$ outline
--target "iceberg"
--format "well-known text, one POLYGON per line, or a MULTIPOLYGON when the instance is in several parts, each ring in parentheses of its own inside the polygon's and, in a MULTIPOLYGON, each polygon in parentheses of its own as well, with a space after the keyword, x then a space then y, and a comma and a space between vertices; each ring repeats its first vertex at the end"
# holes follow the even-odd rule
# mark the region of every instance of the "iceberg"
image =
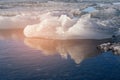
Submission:
POLYGON ((113 34, 114 35, 118 34, 119 30, 119 27, 116 27, 110 24, 110 20, 102 20, 94 18, 91 17, 91 14, 85 14, 80 17, 78 17, 70 18, 69 16, 65 15, 58 16, 54 16, 49 13, 50 14, 42 15, 40 19, 41 20, 40 23, 31 25, 28 25, 24 30, 24 35, 27 37, 35 37, 40 38, 57 39, 100 39, 111 38, 113 34))

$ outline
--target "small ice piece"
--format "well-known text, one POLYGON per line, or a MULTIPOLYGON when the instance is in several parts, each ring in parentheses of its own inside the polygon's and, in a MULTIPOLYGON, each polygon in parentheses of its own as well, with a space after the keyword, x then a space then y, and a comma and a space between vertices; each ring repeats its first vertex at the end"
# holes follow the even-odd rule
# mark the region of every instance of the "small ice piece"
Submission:
POLYGON ((114 51, 112 52, 116 55, 120 55, 120 43, 104 43, 100 45, 99 44, 99 49, 105 52, 110 51, 114 51))

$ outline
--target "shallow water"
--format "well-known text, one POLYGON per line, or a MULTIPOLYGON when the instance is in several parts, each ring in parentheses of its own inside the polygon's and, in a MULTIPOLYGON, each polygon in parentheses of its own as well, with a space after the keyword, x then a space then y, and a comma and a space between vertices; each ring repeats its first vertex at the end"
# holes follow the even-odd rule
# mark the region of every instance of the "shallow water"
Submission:
POLYGON ((22 33, 22 30, 0 30, 0 80, 119 80, 120 78, 120 56, 113 55, 112 52, 101 53, 96 47, 98 45, 104 42, 106 42, 106 40, 57 40, 39 39, 29 38, 25 38, 22 33))

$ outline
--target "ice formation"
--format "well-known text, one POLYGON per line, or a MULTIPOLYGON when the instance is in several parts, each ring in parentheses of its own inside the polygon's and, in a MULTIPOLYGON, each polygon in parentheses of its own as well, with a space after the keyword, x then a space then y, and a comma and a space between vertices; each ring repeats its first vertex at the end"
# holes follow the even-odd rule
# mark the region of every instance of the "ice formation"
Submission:
POLYGON ((91 17, 91 14, 85 14, 80 17, 78 17, 70 18, 70 17, 66 15, 56 16, 51 15, 51 13, 47 13, 47 14, 42 15, 40 19, 40 23, 32 25, 28 25, 24 30, 24 35, 27 37, 39 37, 55 39, 74 39, 72 38, 77 39, 75 38, 84 39, 98 39, 111 38, 113 34, 114 35, 119 33, 119 27, 117 27, 113 25, 110 24, 110 20, 101 20, 94 18, 91 17))
POLYGON ((116 55, 120 55, 120 43, 113 43, 107 42, 109 43, 104 43, 98 46, 100 50, 104 52, 111 51, 116 55))

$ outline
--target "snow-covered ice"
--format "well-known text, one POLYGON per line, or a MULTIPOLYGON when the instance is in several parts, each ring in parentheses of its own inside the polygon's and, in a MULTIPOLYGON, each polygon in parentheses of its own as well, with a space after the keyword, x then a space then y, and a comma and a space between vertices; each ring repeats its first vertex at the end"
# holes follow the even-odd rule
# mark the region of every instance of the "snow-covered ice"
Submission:
POLYGON ((109 3, 105 3, 104 6, 99 6, 100 3, 94 4, 96 3, 74 3, 54 2, 42 3, 38 1, 39 2, 18 2, 14 3, 10 2, 6 2, 6 4, 3 0, 3 2, 0 2, 0 11, 1 9, 0 16, 0 29, 22 28, 26 28, 24 30, 24 35, 27 37, 39 37, 55 39, 100 39, 111 38, 113 34, 114 35, 119 35, 120 33, 120 13, 119 15, 120 10, 120 6, 109 3))

